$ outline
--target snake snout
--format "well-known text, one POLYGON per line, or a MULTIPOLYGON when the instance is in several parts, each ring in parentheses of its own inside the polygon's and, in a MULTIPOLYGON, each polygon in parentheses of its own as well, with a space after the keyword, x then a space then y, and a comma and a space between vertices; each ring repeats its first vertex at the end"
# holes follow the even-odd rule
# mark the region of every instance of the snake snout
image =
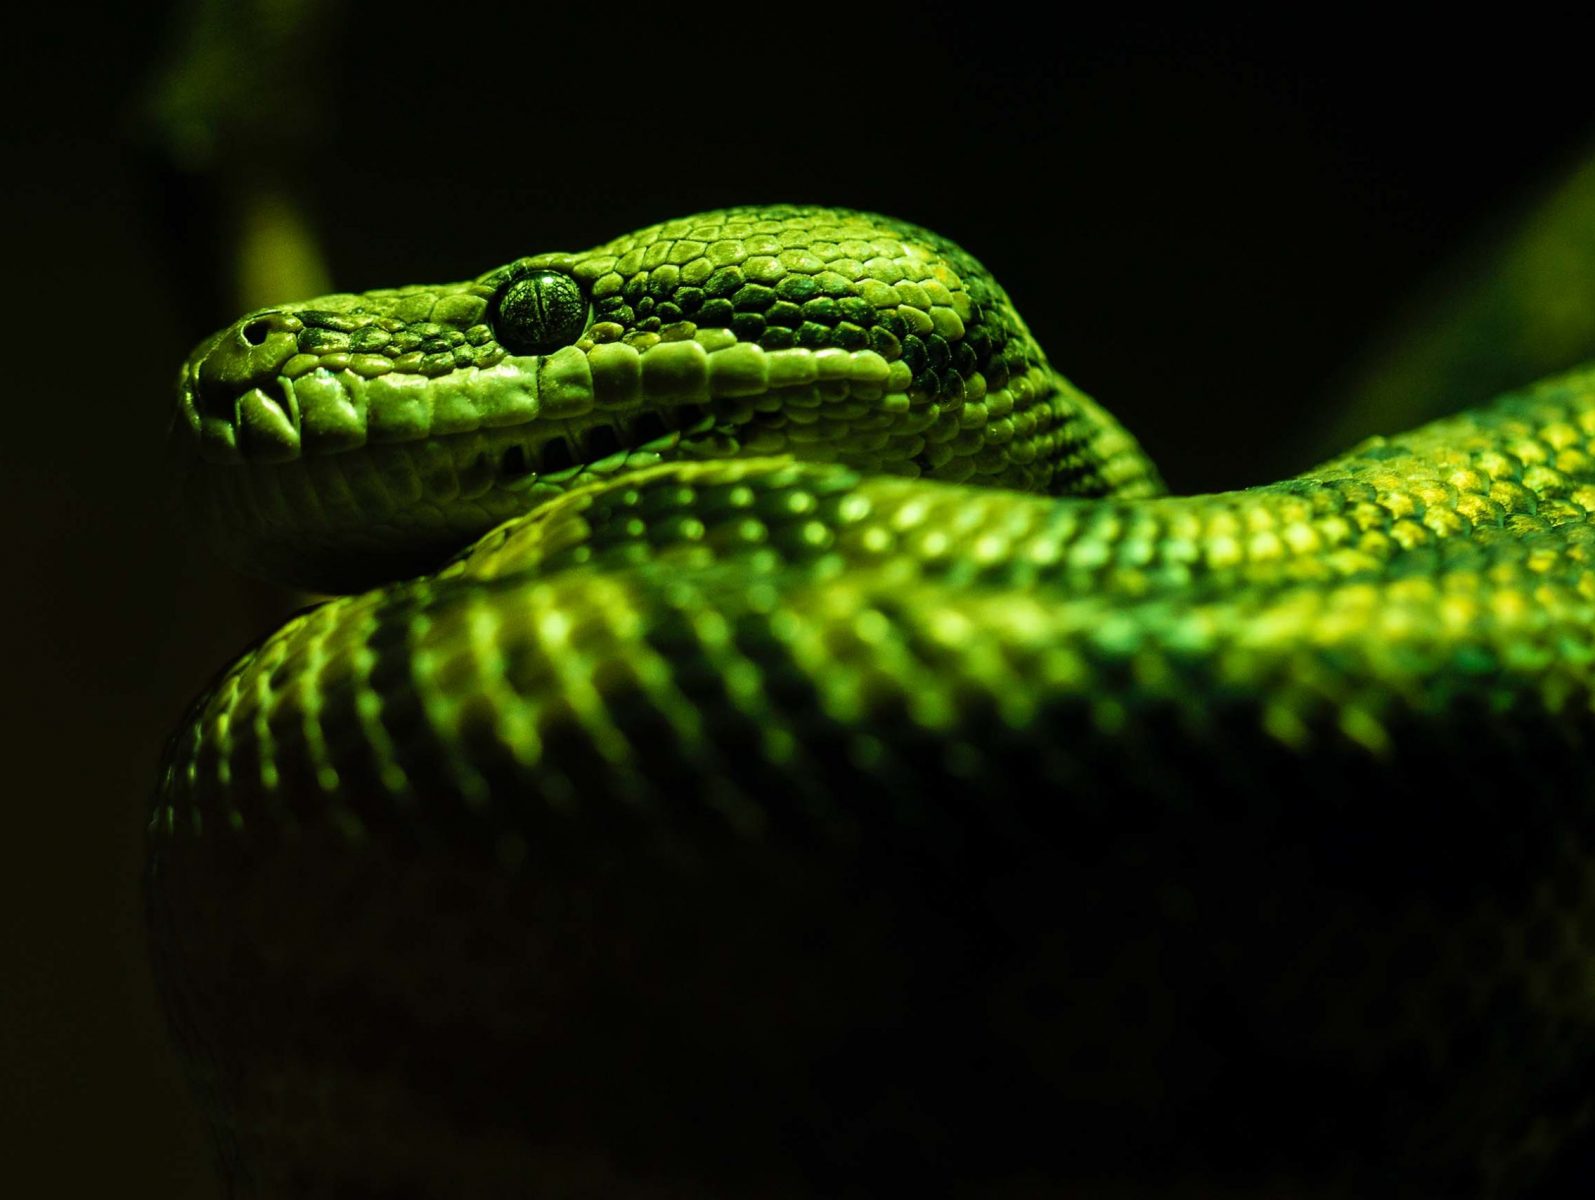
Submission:
POLYGON ((218 452, 210 456, 234 460, 240 455, 266 461, 278 461, 297 456, 300 444, 298 413, 290 391, 280 383, 284 365, 297 353, 302 320, 280 310, 264 310, 249 315, 223 330, 196 350, 185 373, 184 406, 190 409, 190 424, 198 430, 202 449, 218 452))

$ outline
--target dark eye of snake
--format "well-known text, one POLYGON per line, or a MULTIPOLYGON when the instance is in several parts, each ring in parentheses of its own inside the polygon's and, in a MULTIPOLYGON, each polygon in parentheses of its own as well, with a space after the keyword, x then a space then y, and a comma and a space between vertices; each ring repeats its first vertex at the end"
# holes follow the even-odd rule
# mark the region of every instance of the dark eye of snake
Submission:
POLYGON ((503 286, 495 302, 493 324, 498 341, 512 352, 522 354, 544 353, 574 341, 585 328, 588 310, 587 299, 578 283, 567 274, 544 269, 520 275, 503 286))

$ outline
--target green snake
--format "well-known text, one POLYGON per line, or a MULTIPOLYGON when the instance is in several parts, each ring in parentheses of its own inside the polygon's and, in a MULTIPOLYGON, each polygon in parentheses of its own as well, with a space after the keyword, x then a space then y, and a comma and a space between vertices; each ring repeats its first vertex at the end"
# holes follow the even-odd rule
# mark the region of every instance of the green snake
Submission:
POLYGON ((732 208, 653 225, 582 253, 536 253, 459 284, 335 295, 253 312, 199 345, 181 371, 175 429, 192 517, 245 570, 344 595, 302 612, 221 673, 170 741, 153 814, 147 891, 156 977, 235 1194, 360 1196, 1345 1195, 1515 1196, 1560 1186, 1588 1151, 1595 1054, 1595 373, 1576 373, 1348 454, 1286 482, 1232 493, 1170 498, 1129 433, 1052 368, 998 283, 950 240, 897 220, 846 209, 732 208))

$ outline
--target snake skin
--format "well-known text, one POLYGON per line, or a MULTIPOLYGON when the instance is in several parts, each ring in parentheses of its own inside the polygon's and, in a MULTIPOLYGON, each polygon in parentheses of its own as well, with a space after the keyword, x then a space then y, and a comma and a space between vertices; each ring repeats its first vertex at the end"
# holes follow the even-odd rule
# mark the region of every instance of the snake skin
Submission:
POLYGON ((1576 373, 1352 453, 1284 483, 1229 494, 1168 498, 1129 435, 1051 369, 997 284, 947 240, 885 217, 776 206, 714 212, 646 229, 589 252, 525 258, 465 284, 330 297, 251 314, 200 346, 182 372, 178 421, 195 511, 226 554, 250 569, 326 589, 380 586, 307 609, 224 671, 171 740, 153 813, 147 893, 157 979, 232 1194, 277 1196, 1520 1195, 1559 1183, 1589 1142, 1595 1062, 1595 373, 1576 373), (541 270, 574 278, 590 310, 568 345, 518 354, 500 338, 505 290, 541 270))

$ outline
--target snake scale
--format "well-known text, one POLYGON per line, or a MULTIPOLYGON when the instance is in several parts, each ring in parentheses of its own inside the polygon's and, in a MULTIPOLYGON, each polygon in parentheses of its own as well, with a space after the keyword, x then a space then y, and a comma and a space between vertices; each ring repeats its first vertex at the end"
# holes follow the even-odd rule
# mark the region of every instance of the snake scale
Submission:
POLYGON ((176 422, 192 518, 244 569, 342 595, 300 613, 221 673, 170 740, 152 818, 146 891, 157 980, 231 1194, 346 1196, 1516 1196, 1558 1186, 1589 1141, 1595 1044, 1595 373, 1575 373, 1346 455, 1288 481, 1229 494, 1170 498, 1129 433, 1051 367, 996 281, 945 237, 850 209, 731 208, 659 224, 586 252, 526 256, 465 283, 337 295, 253 312, 200 345, 182 369, 176 422))

